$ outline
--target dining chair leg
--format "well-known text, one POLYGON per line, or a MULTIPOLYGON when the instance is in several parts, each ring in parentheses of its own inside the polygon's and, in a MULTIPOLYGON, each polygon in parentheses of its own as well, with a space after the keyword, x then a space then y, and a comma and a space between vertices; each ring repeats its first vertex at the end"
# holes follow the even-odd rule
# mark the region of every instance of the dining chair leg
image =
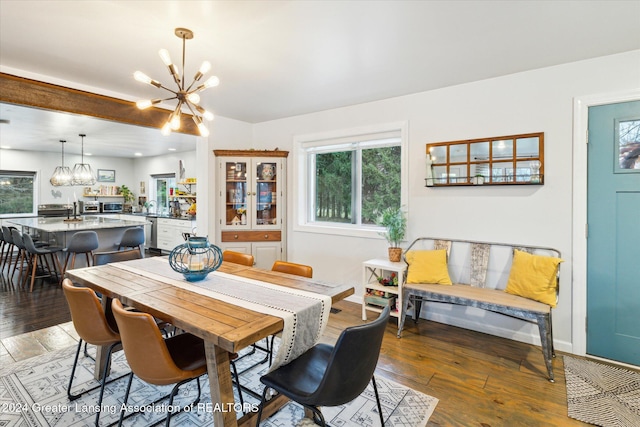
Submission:
POLYGON ((37 265, 38 255, 34 254, 31 259, 32 269, 31 276, 30 289, 30 293, 31 291, 32 293, 36 275, 37 265))
POLYGON ((123 403, 120 414, 118 425, 118 427, 121 427, 124 417, 125 409, 127 405, 129 395, 132 383, 134 373, 132 371, 129 376, 129 380, 127 386, 123 403))
POLYGON ((12 269, 11 279, 13 279, 16 270, 21 260, 22 253, 21 249, 18 249, 18 251, 16 259, 14 263, 13 270, 12 269))
POLYGON ((20 270, 18 279, 20 283, 21 286, 24 287, 28 278, 30 269, 31 267, 31 259, 30 257, 26 257, 26 252, 24 255, 26 258, 27 267, 26 270, 26 275, 24 274, 25 270, 24 265, 24 258, 20 269, 20 270))
POLYGON ((262 412, 267 400, 266 398, 269 388, 270 387, 265 386, 262 396, 261 401, 258 407, 258 411, 256 419, 256 427, 260 427, 259 426, 261 420, 262 412))
POLYGON ((59 283, 61 285, 65 274, 67 269, 68 263, 70 259, 71 255, 70 253, 66 253, 64 257, 65 259, 62 271, 61 270, 61 275, 59 283))
POLYGON ((53 275, 52 268, 51 270, 51 265, 49 264, 49 260, 47 259, 46 254, 42 255, 43 254, 39 255, 41 262, 41 267, 42 265, 44 270, 45 267, 44 266, 46 266, 46 269, 49 275, 53 275))
POLYGON ((380 400, 376 383, 375 378, 375 376, 372 376, 372 383, 374 390, 375 395, 381 423, 381 426, 384 426, 384 418, 383 414, 380 400))
POLYGON ((231 365, 235 379, 236 380, 238 393, 241 406, 244 410, 244 402, 242 392, 242 386, 240 385, 240 381, 238 371, 235 363, 231 363, 231 365))
POLYGON ((2 251, 2 258, 0 261, 0 265, 2 272, 4 269, 4 267, 7 261, 10 251, 9 250, 9 246, 11 246, 7 243, 3 246, 2 251), (5 253, 6 251, 6 255, 5 253))
POLYGON ((54 266, 54 269, 56 269, 56 274, 59 278, 61 281, 63 276, 62 273, 62 268, 58 257, 57 254, 53 253, 51 255, 54 266))

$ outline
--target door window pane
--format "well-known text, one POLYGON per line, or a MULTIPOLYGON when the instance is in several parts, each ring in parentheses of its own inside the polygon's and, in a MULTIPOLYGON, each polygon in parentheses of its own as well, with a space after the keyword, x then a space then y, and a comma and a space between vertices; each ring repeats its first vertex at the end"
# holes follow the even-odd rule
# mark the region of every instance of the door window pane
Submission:
POLYGON ((629 171, 634 170, 640 170, 640 119, 635 119, 633 120, 619 121, 617 124, 618 130, 617 134, 618 158, 618 169, 629 171))

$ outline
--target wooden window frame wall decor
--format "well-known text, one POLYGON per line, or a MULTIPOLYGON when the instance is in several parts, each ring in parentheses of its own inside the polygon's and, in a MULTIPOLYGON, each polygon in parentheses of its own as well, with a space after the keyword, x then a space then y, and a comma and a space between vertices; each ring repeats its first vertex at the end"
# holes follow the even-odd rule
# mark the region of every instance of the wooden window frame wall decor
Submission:
POLYGON ((427 187, 440 187, 480 185, 544 185, 544 132, 533 133, 434 143, 426 144, 427 164, 427 176, 424 181, 427 187))

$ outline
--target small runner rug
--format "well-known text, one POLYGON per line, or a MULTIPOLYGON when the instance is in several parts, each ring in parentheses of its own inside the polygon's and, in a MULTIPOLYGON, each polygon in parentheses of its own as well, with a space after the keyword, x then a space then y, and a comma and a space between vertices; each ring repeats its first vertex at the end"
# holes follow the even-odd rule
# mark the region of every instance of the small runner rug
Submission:
POLYGON ((568 406, 568 416, 577 420, 604 427, 640 427, 640 373, 587 360, 564 356, 564 361, 568 406))
MULTIPOLYGON (((44 427, 93 426, 95 418, 95 411, 99 390, 90 391, 74 402, 69 402, 66 391, 76 347, 75 346, 0 367, 0 426, 23 427, 31 426, 44 427)), ((439 400, 379 376, 376 378, 385 420, 385 426, 425 427, 439 400)), ((125 420, 124 426, 144 427, 153 425, 166 416, 167 399, 152 407, 149 403, 169 393, 172 386, 155 387, 135 378, 128 404, 139 406, 130 410, 136 414, 125 420)), ((359 427, 380 425, 373 389, 370 384, 366 391, 349 404, 330 408, 321 408, 327 422, 331 427, 359 427)), ((176 426, 212 426, 213 410, 210 399, 207 375, 201 377, 202 393, 200 403, 187 411, 173 416, 170 423, 176 426)), ((125 392, 127 380, 126 376, 107 385, 100 418, 100 426, 106 426, 117 421, 125 392)), ((310 420, 304 418, 304 412, 301 406, 290 402, 270 418, 261 422, 262 427, 289 427, 306 425, 310 420)), ((89 389, 98 384, 93 378, 94 362, 81 354, 73 388, 74 393, 89 389)), ((269 370, 266 363, 241 374, 241 383, 246 387, 260 394, 263 387, 258 378, 269 370)), ((182 386, 174 404, 185 406, 192 402, 197 395, 197 385, 195 381, 182 386)), ((122 351, 113 356, 111 378, 127 373, 129 369, 122 351)), ((237 365, 239 371, 265 356, 257 350, 255 354, 242 358, 237 365)), ((243 392, 247 411, 257 410, 259 400, 243 392)), ((240 402, 234 385, 235 402, 240 402)))

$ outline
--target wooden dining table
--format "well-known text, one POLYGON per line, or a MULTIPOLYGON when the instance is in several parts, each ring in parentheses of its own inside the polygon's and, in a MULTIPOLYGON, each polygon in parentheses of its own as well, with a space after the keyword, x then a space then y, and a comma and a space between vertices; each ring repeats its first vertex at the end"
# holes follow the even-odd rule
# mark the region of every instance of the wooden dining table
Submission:
MULTIPOLYGON (((88 287, 102 294, 104 308, 114 298, 120 299, 122 303, 152 315, 204 340, 212 404, 212 408, 224 408, 224 411, 213 411, 213 420, 216 426, 245 426, 250 424, 255 413, 249 412, 238 420, 233 405, 234 399, 229 355, 283 330, 283 318, 258 312, 230 302, 218 299, 203 291, 197 284, 185 281, 178 286, 156 274, 151 274, 145 269, 123 269, 110 264, 66 271, 66 276, 76 284, 88 287)), ((218 271, 242 278, 325 295, 331 298, 332 304, 354 294, 354 287, 347 285, 337 285, 278 272, 223 262, 218 271)), ((269 416, 286 402, 284 395, 269 400, 263 411, 263 416, 269 416)), ((96 376, 100 373, 106 361, 106 350, 99 348, 96 359, 96 376)), ((151 264, 159 260, 147 258, 135 261, 151 264)))

